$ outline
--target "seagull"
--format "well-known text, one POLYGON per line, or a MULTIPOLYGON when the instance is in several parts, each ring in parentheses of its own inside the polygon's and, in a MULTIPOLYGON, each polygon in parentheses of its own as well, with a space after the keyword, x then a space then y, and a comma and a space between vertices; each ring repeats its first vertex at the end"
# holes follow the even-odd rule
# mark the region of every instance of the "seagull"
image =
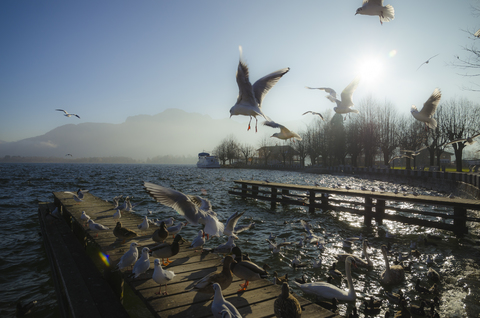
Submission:
POLYGON ((145 246, 142 250, 142 254, 140 258, 135 263, 132 272, 131 276, 135 276, 133 277, 136 278, 147 271, 148 270, 150 265, 149 256, 149 248, 145 246))
POLYGON ((214 294, 214 298, 212 302, 211 309, 212 313, 215 318, 222 318, 226 317, 237 318, 241 318, 241 315, 233 304, 226 300, 223 296, 221 287, 218 283, 214 283, 213 286, 214 294))
POLYGON ((203 230, 200 230, 198 233, 197 237, 194 239, 189 247, 193 249, 198 247, 202 247, 203 250, 203 246, 205 243, 204 233, 203 230))
POLYGON ((223 234, 227 235, 228 236, 232 236, 236 239, 238 239, 238 238, 234 233, 234 229, 239 219, 245 212, 246 211, 244 211, 240 213, 238 211, 234 213, 229 217, 224 226, 223 234))
POLYGON ((176 210, 179 214, 184 216, 186 220, 194 225, 201 224, 205 225, 204 232, 212 236, 221 236, 224 230, 224 226, 223 223, 219 222, 216 216, 216 213, 209 208, 209 210, 203 210, 202 207, 207 206, 212 207, 208 200, 203 199, 197 196, 186 195, 178 191, 148 182, 144 182, 144 187, 148 194, 154 198, 157 201, 176 210))
POLYGON ((441 97, 441 92, 437 87, 429 98, 424 104, 423 109, 419 112, 414 104, 411 107, 411 112, 415 119, 425 123, 426 127, 433 129, 437 127, 437 123, 435 119, 432 118, 440 101, 441 97))
MULTIPOLYGON (((330 95, 326 96, 331 102, 335 102, 338 106, 333 108, 335 112, 341 114, 346 114, 351 112, 358 113, 360 111, 350 108, 354 106, 352 99, 353 93, 357 89, 360 79, 361 78, 357 76, 341 93, 341 100, 337 99, 336 93, 333 89, 329 88, 315 88, 317 89, 326 91, 330 95)), ((308 87, 306 88, 312 89, 316 89, 308 87)))
POLYGON ((163 221, 165 224, 165 226, 172 226, 174 223, 175 219, 172 217, 168 218, 163 220, 157 221, 154 223, 158 226, 160 226, 163 221))
POLYGON ((255 222, 251 222, 251 223, 245 226, 237 226, 235 227, 233 232, 235 235, 247 230, 248 230, 255 227, 255 222))
POLYGON ((266 240, 269 244, 269 248, 273 250, 272 252, 275 253, 279 253, 281 249, 281 247, 288 245, 291 245, 291 242, 282 242, 277 244, 267 239, 266 240))
POLYGON ((418 70, 422 65, 427 64, 428 64, 431 59, 439 55, 440 54, 437 54, 433 56, 428 59, 420 65, 417 69, 417 72, 418 70))
POLYGON ((394 19, 394 8, 390 5, 383 6, 383 0, 363 0, 362 7, 357 9, 355 15, 359 14, 364 15, 379 16, 381 25, 383 25, 383 22, 388 22, 394 19))
MULTIPOLYGON (((99 223, 96 223, 91 219, 88 220, 89 229, 96 232, 104 230, 108 230, 109 228, 99 223)), ((98 232, 96 236, 97 238, 98 234, 98 232)))
POLYGON ((222 254, 227 254, 231 252, 232 248, 236 246, 236 245, 234 242, 235 237, 233 236, 229 236, 228 241, 219 245, 211 251, 213 252, 211 253, 222 254))
POLYGON ((82 213, 80 217, 80 219, 84 221, 84 227, 90 218, 85 212, 86 211, 82 211, 82 213))
POLYGON ((161 295, 161 285, 165 283, 165 290, 163 294, 164 295, 168 295, 167 288, 167 283, 170 281, 176 276, 173 271, 163 269, 160 263, 160 261, 158 258, 154 260, 154 271, 152 277, 153 280, 160 285, 160 287, 159 292, 154 293, 157 295, 161 295))
POLYGON ((137 228, 142 231, 146 231, 149 227, 149 224, 147 216, 144 216, 144 219, 141 224, 137 225, 137 228))
POLYGON ((176 225, 168 228, 167 229, 168 233, 171 234, 173 239, 177 233, 178 234, 181 230, 186 224, 187 223, 181 222, 176 225))
POLYGON ((69 117, 74 116, 80 119, 80 116, 76 114, 71 114, 66 111, 62 109, 56 109, 56 111, 60 111, 64 112, 64 116, 69 117))
POLYGON ((480 29, 478 30, 474 33, 474 35, 475 37, 479 37, 480 39, 480 29))
POLYGON ((318 115, 324 122, 324 119, 322 115, 320 113, 311 111, 308 111, 302 114, 303 115, 310 113, 313 115, 318 115))
POLYGON ((269 74, 259 79, 252 85, 249 79, 249 72, 247 64, 242 60, 242 46, 239 47, 240 53, 240 59, 236 75, 236 79, 239 89, 239 93, 236 104, 230 109, 230 118, 234 115, 242 115, 250 117, 250 120, 247 131, 251 128, 250 124, 253 116, 256 120, 255 130, 257 131, 257 125, 258 121, 256 117, 261 116, 268 120, 270 119, 263 113, 261 108, 264 97, 274 85, 278 82, 280 78, 288 72, 290 68, 284 68, 269 74))
POLYGON ((471 145, 475 143, 477 141, 473 140, 473 139, 479 136, 480 136, 480 133, 478 133, 470 137, 468 137, 464 139, 460 139, 454 140, 445 144, 445 146, 452 144, 461 142, 465 142, 467 145, 471 145))
POLYGON ((68 156, 73 157, 73 155, 69 153, 64 156, 68 156))
POLYGON ((129 249, 121 258, 117 265, 117 268, 121 270, 129 266, 133 266, 138 259, 138 252, 137 248, 139 244, 135 242, 132 242, 129 249))
POLYGON ((84 201, 78 197, 78 196, 74 194, 73 197, 73 198, 78 204, 84 201))
POLYGON ((303 139, 296 133, 290 130, 284 126, 273 121, 265 121, 263 124, 270 127, 275 128, 280 128, 280 133, 275 133, 270 137, 275 137, 284 140, 293 139, 294 142, 296 140, 294 139, 301 140, 303 139))
POLYGON ((113 218, 116 223, 121 217, 121 213, 119 209, 118 208, 114 214, 113 213, 113 218))

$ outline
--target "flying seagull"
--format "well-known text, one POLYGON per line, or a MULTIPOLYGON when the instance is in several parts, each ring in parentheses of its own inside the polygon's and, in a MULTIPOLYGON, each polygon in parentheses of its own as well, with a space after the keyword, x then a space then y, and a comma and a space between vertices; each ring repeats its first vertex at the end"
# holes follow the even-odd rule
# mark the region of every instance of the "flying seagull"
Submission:
POLYGON ((280 128, 280 133, 275 133, 270 137, 275 137, 284 140, 292 139, 292 137, 294 142, 296 140, 294 139, 301 140, 303 139, 296 133, 290 130, 284 126, 277 123, 273 121, 265 121, 263 124, 270 127, 275 128, 280 128))
POLYGON ((452 144, 461 142, 465 142, 467 145, 471 145, 475 143, 477 141, 473 140, 473 139, 479 136, 480 136, 480 133, 478 133, 476 134, 463 139, 457 139, 452 141, 445 144, 445 146, 452 144))
POLYGON ((432 118, 435 112, 441 98, 441 92, 437 87, 429 98, 424 104, 423 109, 419 112, 414 104, 411 107, 411 112, 415 119, 425 123, 426 127, 433 129, 437 127, 437 123, 435 119, 432 118))
POLYGON ((433 56, 428 59, 420 65, 417 69, 417 72, 418 70, 422 65, 427 64, 428 64, 431 59, 439 55, 440 54, 437 54, 433 56))
POLYGON ((247 64, 242 60, 242 46, 239 47, 240 53, 240 58, 236 75, 236 79, 239 89, 239 93, 236 104, 230 109, 230 117, 234 115, 239 115, 250 116, 250 120, 247 131, 251 128, 250 124, 253 116, 256 120, 256 124, 255 128, 257 132, 257 125, 258 121, 257 116, 261 116, 268 120, 270 120, 263 112, 261 108, 263 99, 270 89, 278 82, 280 78, 288 72, 290 68, 284 68, 269 74, 259 79, 252 85, 249 79, 249 72, 247 64))
POLYGON ((388 22, 394 19, 394 8, 390 5, 383 6, 383 0, 363 0, 362 7, 357 9, 355 15, 360 14, 362 15, 379 16, 380 22, 383 26, 383 22, 388 22))
POLYGON ((475 38, 476 37, 480 37, 480 29, 478 30, 474 33, 475 38))
POLYGON ((56 109, 56 111, 62 111, 64 112, 64 116, 68 117, 75 116, 80 119, 80 116, 76 114, 71 114, 66 111, 67 110, 60 109, 56 109))
POLYGON ((358 113, 360 111, 350 108, 354 106, 352 99, 353 93, 357 88, 361 77, 357 77, 341 92, 341 100, 338 100, 336 92, 331 88, 321 87, 323 88, 317 88, 305 87, 311 89, 317 89, 326 91, 330 95, 326 96, 331 102, 335 102, 338 106, 333 108, 335 112, 341 114, 346 114, 351 112, 358 113))
POLYGON ((315 115, 321 116, 320 117, 324 122, 324 119, 322 115, 320 113, 311 111, 308 111, 302 114, 304 115, 308 113, 312 113, 310 114, 315 115))

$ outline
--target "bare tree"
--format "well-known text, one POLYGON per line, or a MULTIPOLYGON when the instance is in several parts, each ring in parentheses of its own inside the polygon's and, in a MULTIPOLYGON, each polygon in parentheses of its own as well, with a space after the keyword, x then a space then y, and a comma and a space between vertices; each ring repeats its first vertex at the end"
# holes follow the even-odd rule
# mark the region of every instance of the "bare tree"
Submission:
MULTIPOLYGON (((412 150, 414 151, 422 147, 424 143, 425 135, 424 124, 416 120, 412 119, 410 115, 407 117, 403 116, 399 122, 399 133, 400 131, 399 140, 399 145, 401 149, 406 150, 412 150)), ((411 160, 410 158, 406 158, 406 170, 412 170, 411 160)))
MULTIPOLYGON (((463 76, 469 77, 476 78, 480 77, 480 51, 479 44, 480 38, 479 29, 472 31, 465 31, 472 43, 463 47, 463 49, 466 53, 466 56, 456 56, 456 61, 452 63, 453 66, 458 68, 464 71, 463 76)), ((480 91, 480 84, 478 83, 472 82, 473 87, 464 87, 464 89, 475 91, 480 91)), ((480 6, 472 6, 472 13, 476 16, 480 16, 480 6)))
POLYGON ((362 100, 359 105, 360 110, 361 122, 361 137, 363 141, 363 146, 365 157, 365 166, 373 166, 375 163, 375 157, 377 153, 379 140, 378 129, 378 125, 377 112, 378 106, 371 96, 362 100))
POLYGON ((307 134, 304 132, 300 132, 299 134, 302 138, 301 142, 297 140, 293 145, 294 150, 296 150, 300 160, 300 164, 303 168, 305 165, 305 161, 307 154, 307 143, 305 139, 307 134))
POLYGON ((263 137, 260 142, 258 151, 259 153, 259 159, 263 159, 264 160, 264 164, 267 165, 268 163, 268 161, 272 154, 273 153, 272 148, 272 143, 270 138, 268 137, 263 137))
MULTIPOLYGON (((439 122, 440 129, 446 136, 449 142, 461 139, 467 139, 480 131, 480 106, 466 99, 452 99, 441 104, 442 109, 441 110, 442 116, 439 122)), ((454 151, 456 164, 456 172, 462 172, 463 149, 467 146, 467 141, 452 143, 454 151)))
POLYGON ((242 144, 244 145, 239 146, 238 151, 239 149, 239 152, 245 160, 245 165, 248 165, 248 161, 254 156, 255 152, 255 148, 253 146, 246 144, 242 144))
POLYGON ((360 137, 361 133, 361 126, 360 122, 361 118, 360 116, 356 116, 348 121, 346 128, 346 153, 351 156, 351 162, 353 166, 358 167, 358 159, 362 152, 363 148, 363 144, 360 137))
POLYGON ((388 165, 389 160, 393 157, 393 151, 397 148, 399 144, 398 123, 398 116, 395 108, 392 103, 386 101, 382 106, 378 107, 378 144, 383 154, 384 165, 388 165))

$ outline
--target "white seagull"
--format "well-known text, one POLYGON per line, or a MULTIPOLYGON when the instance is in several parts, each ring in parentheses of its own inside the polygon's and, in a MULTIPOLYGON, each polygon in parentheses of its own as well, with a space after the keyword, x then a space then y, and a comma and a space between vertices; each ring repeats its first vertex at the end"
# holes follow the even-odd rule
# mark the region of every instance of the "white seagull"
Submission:
POLYGON ((474 135, 463 139, 457 139, 452 141, 445 144, 445 146, 452 144, 461 142, 465 142, 467 145, 471 145, 475 143, 477 141, 473 140, 473 139, 479 136, 480 136, 480 133, 478 133, 474 135))
POLYGON ((86 211, 82 211, 82 215, 81 213, 80 219, 84 221, 84 227, 88 221, 89 219, 90 221, 90 217, 84 212, 86 211))
POLYGON ((114 214, 113 213, 113 218, 116 223, 121 217, 121 212, 118 208, 114 214))
POLYGON ((440 101, 441 97, 441 92, 437 87, 429 98, 424 104, 423 109, 419 112, 414 104, 411 107, 411 113, 415 119, 425 123, 426 127, 433 129, 437 128, 437 123, 435 119, 432 118, 440 101))
POLYGON ((150 265, 149 256, 149 248, 145 246, 142 250, 142 254, 140 258, 135 263, 132 271, 132 275, 136 278, 147 271, 148 270, 150 265))
POLYGON ((147 193, 151 196, 158 202, 174 209, 181 215, 183 215, 188 222, 194 225, 201 224, 205 225, 204 231, 206 235, 219 236, 223 233, 224 227, 223 223, 219 222, 216 216, 216 213, 210 209, 206 211, 201 208, 208 204, 211 207, 208 200, 203 199, 197 196, 186 195, 178 191, 148 182, 144 182, 144 186, 147 193))
POLYGON ((230 117, 234 115, 239 115, 250 116, 250 120, 247 131, 251 128, 250 124, 253 116, 256 120, 256 124, 255 128, 257 132, 257 125, 258 121, 256 117, 261 116, 268 120, 270 119, 263 113, 261 108, 264 97, 274 85, 278 82, 280 78, 288 72, 289 68, 284 68, 269 74, 259 79, 252 85, 249 79, 249 72, 247 64, 242 60, 242 46, 239 47, 240 53, 240 58, 236 75, 236 79, 239 90, 239 93, 236 104, 230 109, 230 117))
POLYGON ((236 318, 240 318, 242 317, 234 305, 226 300, 223 296, 221 287, 218 283, 214 283, 213 286, 214 294, 214 298, 212 302, 211 308, 214 318, 223 318, 227 317, 236 318))
POLYGON ((313 115, 318 115, 322 120, 323 122, 324 120, 324 119, 322 115, 320 113, 311 111, 308 111, 302 114, 303 115, 310 113, 313 115))
POLYGON ((144 218, 141 224, 137 225, 137 228, 142 231, 145 231, 149 228, 149 224, 147 216, 144 216, 144 218))
POLYGON ((275 137, 284 140, 293 139, 294 142, 296 138, 298 140, 302 140, 302 138, 295 132, 291 131, 287 128, 284 126, 273 121, 265 121, 263 124, 270 127, 275 128, 280 128, 280 133, 275 133, 270 137, 275 137))
POLYGON ((56 109, 56 111, 60 111, 64 112, 64 116, 69 117, 74 116, 80 119, 80 116, 76 114, 71 114, 66 111, 67 110, 60 109, 56 109))
POLYGON ((420 65, 417 69, 417 72, 418 70, 422 65, 427 64, 428 64, 431 59, 439 55, 440 54, 437 54, 433 56, 428 59, 420 65))
POLYGON ((132 242, 129 249, 121 258, 117 265, 118 269, 123 269, 129 266, 133 266, 138 259, 138 252, 137 248, 139 244, 135 242, 132 242))
POLYGON ((163 294, 163 295, 168 295, 167 288, 167 283, 169 282, 176 276, 173 271, 165 270, 161 267, 160 261, 158 258, 154 260, 154 271, 152 277, 153 280, 160 285, 159 291, 154 294, 158 295, 162 294, 161 291, 161 285, 165 283, 165 290, 163 294))
POLYGON ((167 227, 173 225, 175 220, 173 217, 169 217, 171 218, 163 219, 165 220, 155 221, 155 224, 158 226, 160 226, 163 221, 167 227))
POLYGON ((383 0, 363 0, 362 7, 357 9, 355 15, 357 14, 375 16, 379 16, 381 25, 383 25, 383 22, 388 22, 394 19, 394 8, 390 5, 383 6, 383 0))
POLYGON ((346 114, 351 112, 358 113, 360 111, 350 108, 354 106, 352 98, 354 92, 357 88, 361 78, 357 76, 341 93, 341 100, 338 100, 336 92, 331 88, 314 88, 306 87, 312 89, 317 89, 326 91, 330 95, 326 96, 331 102, 335 102, 338 106, 333 108, 335 112, 341 114, 346 114))
POLYGON ((203 230, 200 230, 198 233, 197 237, 194 239, 189 247, 189 248, 193 249, 199 247, 203 247, 203 246, 205 243, 205 239, 203 230))
POLYGON ((238 237, 234 234, 234 230, 239 219, 245 212, 246 211, 244 211, 240 213, 238 211, 234 213, 228 218, 228 219, 225 224, 223 234, 227 235, 228 236, 232 236, 236 239, 238 239, 238 237))
MULTIPOLYGON (((99 223, 94 222, 92 219, 89 219, 88 221, 89 229, 92 231, 96 232, 104 230, 108 230, 109 228, 99 223)), ((97 238, 98 234, 98 232, 96 235, 97 238)))

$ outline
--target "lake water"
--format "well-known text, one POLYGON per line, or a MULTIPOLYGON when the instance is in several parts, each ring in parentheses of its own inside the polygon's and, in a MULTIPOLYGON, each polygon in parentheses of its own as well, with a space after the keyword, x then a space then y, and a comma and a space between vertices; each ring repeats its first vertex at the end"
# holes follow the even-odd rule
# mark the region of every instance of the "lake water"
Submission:
MULTIPOLYGON (((443 317, 479 317, 480 308, 479 251, 476 245, 480 232, 478 227, 471 228, 465 239, 457 239, 449 232, 385 221, 383 227, 373 226, 369 229, 363 225, 363 219, 346 213, 318 210, 311 215, 305 207, 279 205, 275 212, 269 210, 270 204, 266 202, 240 199, 228 194, 228 188, 234 186, 233 180, 242 179, 268 180, 276 182, 313 185, 315 181, 324 187, 339 183, 358 189, 362 184, 368 188, 385 186, 386 191, 392 191, 400 185, 381 181, 360 179, 349 176, 319 175, 296 172, 237 169, 223 169, 205 170, 190 166, 156 165, 100 165, 78 164, 1 164, 0 169, 0 271, 0 317, 14 317, 16 301, 39 301, 32 317, 60 317, 49 266, 39 234, 38 202, 53 202, 52 192, 63 191, 74 191, 79 188, 89 189, 92 194, 108 201, 118 195, 131 196, 133 203, 141 202, 135 209, 139 215, 148 215, 147 208, 154 212, 150 218, 163 218, 173 216, 178 220, 184 220, 175 211, 156 202, 147 195, 142 186, 143 180, 173 188, 188 194, 202 195, 210 200, 221 221, 225 221, 232 212, 246 211, 238 224, 245 225, 252 221, 256 223, 256 228, 239 234, 237 245, 257 263, 267 263, 282 276, 287 272, 292 279, 305 273, 311 280, 326 281, 328 269, 335 260, 333 255, 345 252, 341 244, 344 238, 362 235, 368 239, 372 246, 368 253, 375 264, 373 270, 355 269, 353 275, 354 285, 358 297, 355 305, 360 306, 363 299, 372 296, 385 300, 377 317, 382 317, 387 309, 396 310, 396 306, 389 303, 383 295, 385 290, 394 291, 402 289, 414 304, 419 304, 419 297, 413 289, 417 277, 422 278, 422 284, 429 286, 433 283, 426 279, 426 254, 433 255, 435 262, 432 267, 441 274, 439 314, 443 317), (407 273, 405 282, 396 286, 385 288, 379 283, 379 275, 385 269, 380 247, 390 241, 394 250, 407 253, 411 241, 426 233, 434 245, 425 246, 419 242, 419 250, 424 254, 415 262, 411 273, 407 273), (308 221, 314 226, 316 234, 325 237, 326 244, 323 252, 311 244, 301 248, 294 245, 285 249, 279 254, 272 254, 265 239, 272 233, 277 235, 277 239, 298 242, 304 232, 300 220, 308 221), (301 254, 301 260, 308 263, 321 256, 323 265, 319 268, 292 269, 291 260, 301 254), (395 238, 385 238, 386 231, 393 234, 395 238)), ((193 240, 200 227, 189 225, 181 231, 188 240, 193 240)), ((339 305, 340 314, 344 315, 352 311, 353 303, 339 305)), ((213 247, 225 241, 225 238, 212 238, 205 247, 213 247)), ((414 188, 423 195, 446 195, 421 188, 414 188)), ((361 250, 358 242, 353 248, 353 253, 359 255, 361 250)), ((346 280, 336 280, 336 284, 346 289, 346 280)), ((302 295, 294 284, 290 284, 295 291, 302 295)), ((343 262, 337 267, 344 273, 343 262)), ((315 300, 312 296, 303 295, 310 299, 315 300)), ((402 185, 413 191, 408 185, 402 185)))

